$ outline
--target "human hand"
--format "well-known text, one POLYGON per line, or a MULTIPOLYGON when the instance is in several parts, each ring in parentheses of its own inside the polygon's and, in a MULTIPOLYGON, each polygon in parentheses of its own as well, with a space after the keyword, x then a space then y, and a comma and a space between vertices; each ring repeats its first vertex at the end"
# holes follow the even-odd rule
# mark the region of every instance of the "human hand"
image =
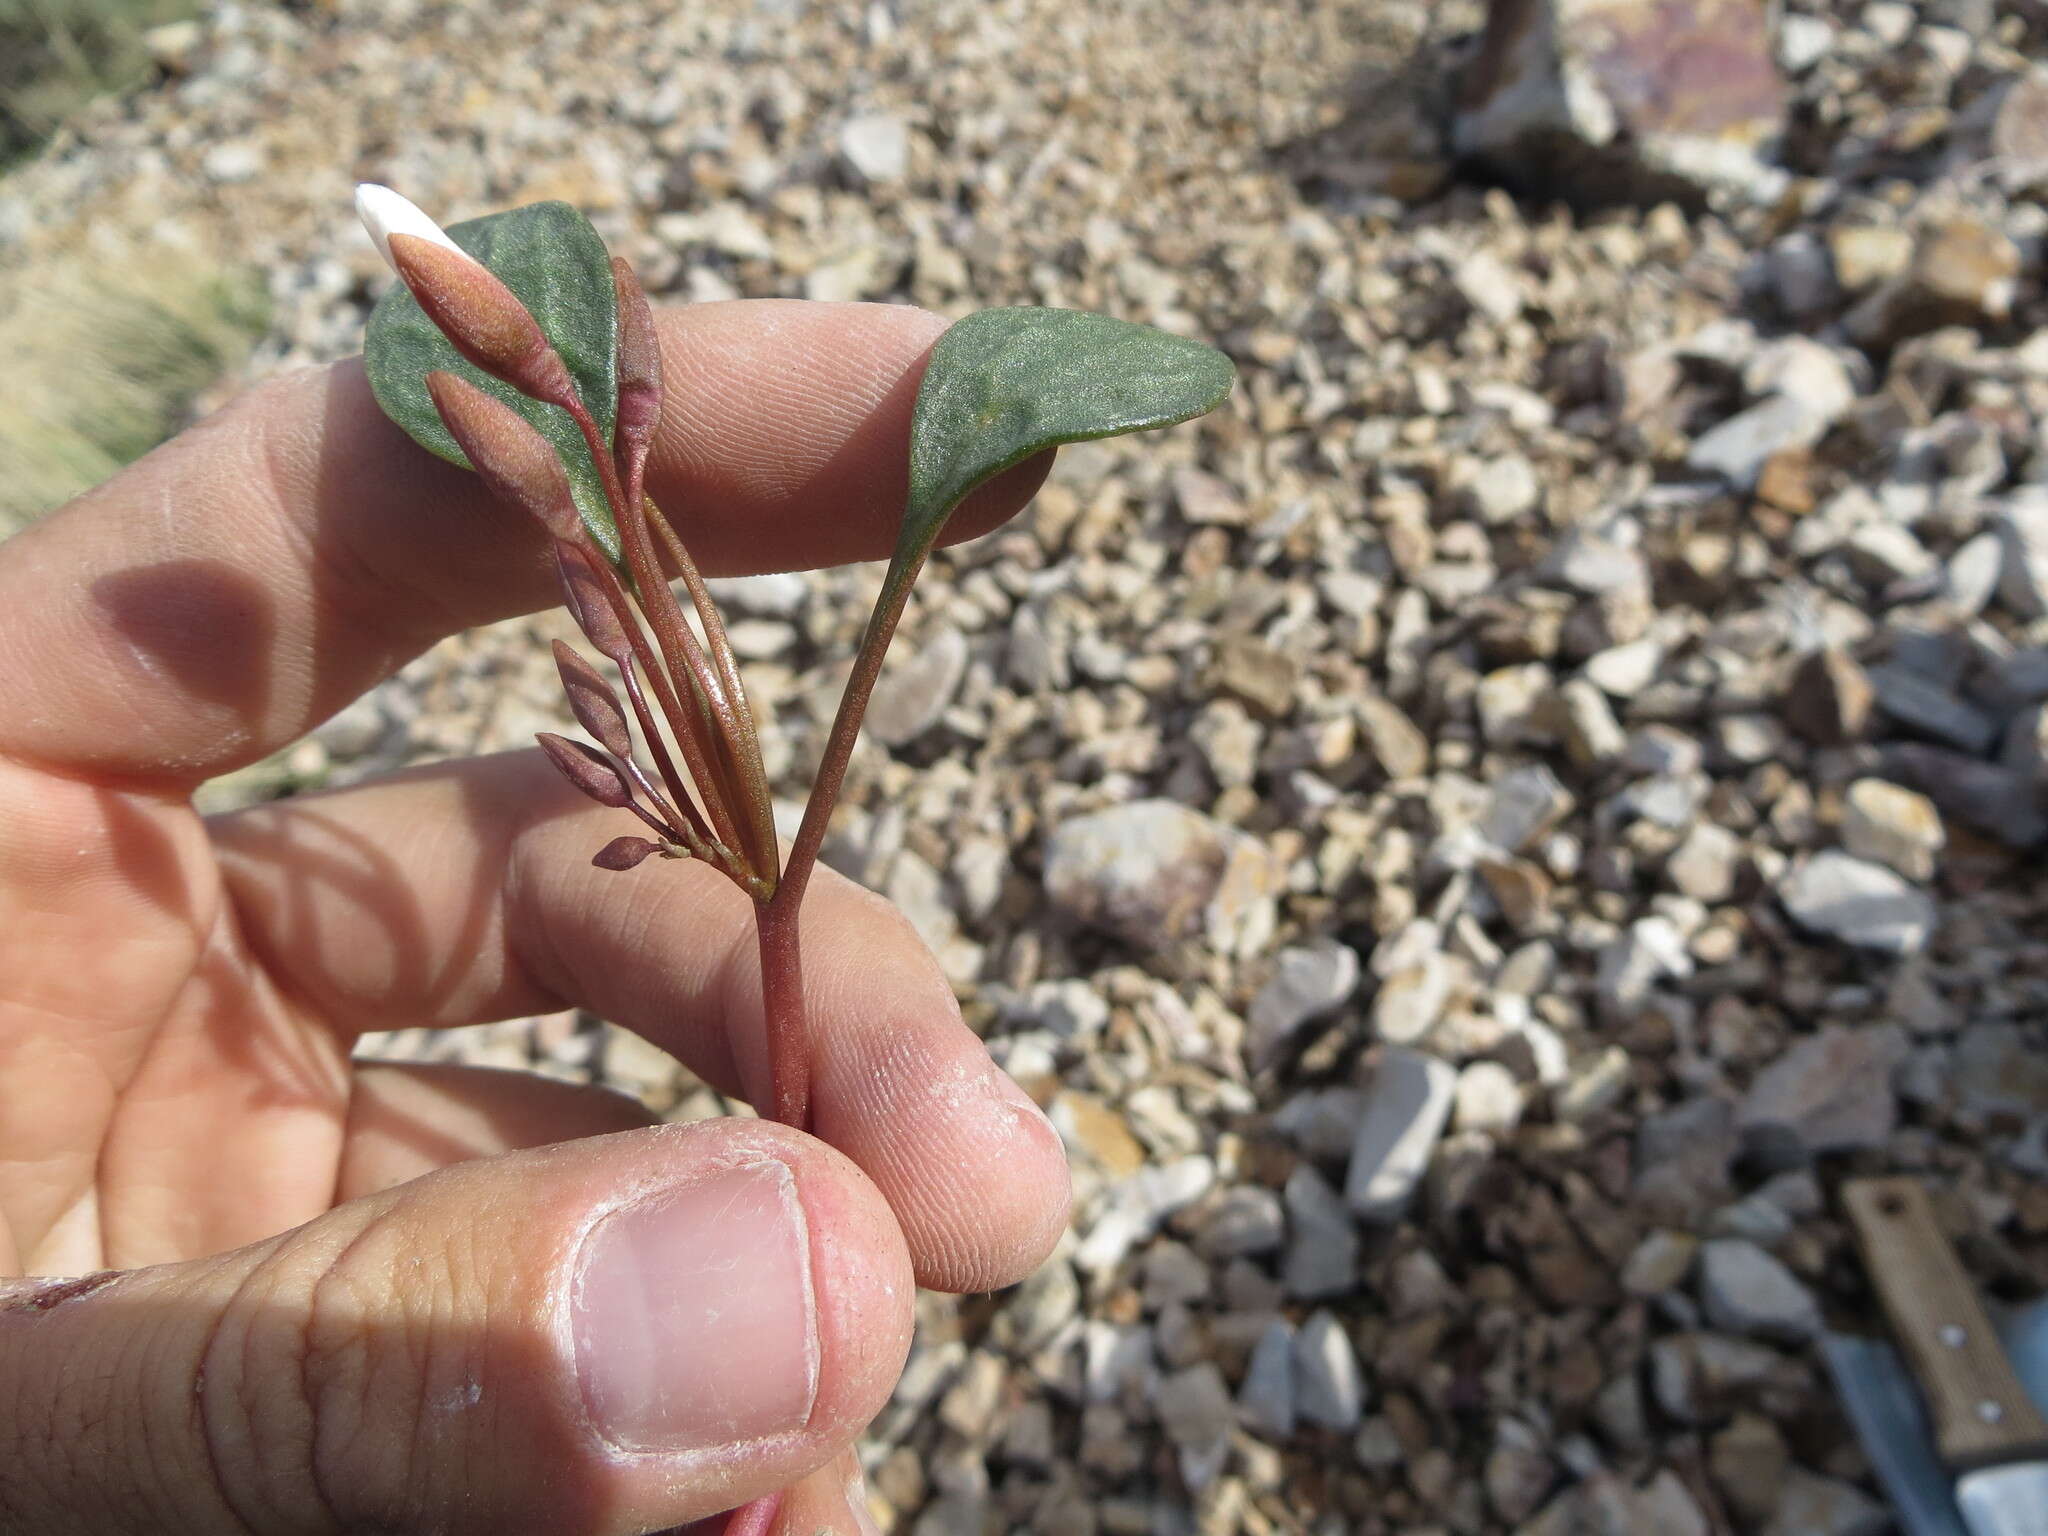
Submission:
MULTIPOLYGON (((723 1090, 759 1098, 766 1074, 751 912, 733 885, 690 862, 616 876, 588 864, 612 824, 531 751, 452 765, 203 821, 188 803, 195 785, 284 745, 445 634, 556 600, 544 541, 386 423, 352 362, 262 388, 0 547, 0 1276, 85 1276, 60 1284, 0 1279, 0 1528, 15 1536, 57 1532, 636 1532, 687 1522, 786 1486, 778 1531, 864 1531, 849 1443, 887 1397, 908 1342, 913 1284, 980 1291, 1028 1274, 1063 1229, 1067 1183, 1057 1137, 961 1022, 948 986, 905 921, 876 897, 822 874, 802 912, 816 1138, 754 1120, 651 1129, 637 1105, 551 1080, 451 1066, 350 1063, 350 1042, 365 1030, 451 1026, 584 1004, 666 1047, 723 1090)), ((893 540, 917 367, 942 324, 906 308, 740 302, 663 316, 672 400, 649 476, 710 575, 879 557, 893 540)), ((991 482, 955 519, 966 537, 1020 507, 1044 471, 1036 461, 991 482)))

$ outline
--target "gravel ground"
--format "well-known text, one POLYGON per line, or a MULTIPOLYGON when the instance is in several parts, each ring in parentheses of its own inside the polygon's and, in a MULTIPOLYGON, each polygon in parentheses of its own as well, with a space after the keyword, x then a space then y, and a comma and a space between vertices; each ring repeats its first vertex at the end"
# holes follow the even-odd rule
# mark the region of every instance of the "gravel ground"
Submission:
MULTIPOLYGON (((348 209, 353 180, 384 180, 449 218, 551 195, 575 201, 672 302, 749 295, 1098 308, 1217 341, 1244 374, 1231 406, 1192 429, 1068 451, 1034 508, 1004 532, 934 560, 875 708, 831 859, 902 904, 941 955, 970 1019, 1070 1141, 1079 1196, 1071 1240, 1035 1279, 999 1297, 924 1298, 910 1367, 866 1447, 878 1524, 908 1533, 1878 1533, 1888 1522, 1811 1345, 1821 1326, 1876 1326, 1834 1191, 1852 1173, 1923 1174, 1977 1281, 2009 1299, 2048 1289, 2048 898, 2038 874, 2048 783, 2048 75, 2048 10, 1961 0, 1788 7, 1760 54, 1775 131, 1701 172, 1648 130, 1630 141, 1630 202, 1572 213, 1577 157, 1517 158, 1472 114, 1477 3, 702 3, 679 6, 327 0, 287 11, 235 5, 158 40, 166 81, 85 121, 0 199, 0 272, 151 239, 265 266, 279 312, 258 372, 348 353, 382 276, 348 209), (1515 178, 1521 198, 1457 173, 1453 143, 1515 178)), ((212 790, 219 804, 523 741, 563 719, 541 618, 452 640, 289 753, 212 790)), ((861 569, 727 584, 772 771, 796 795, 877 577, 861 569)), ((730 1110, 667 1058, 591 1019, 570 1015, 378 1045, 610 1080, 676 1117, 730 1110)))

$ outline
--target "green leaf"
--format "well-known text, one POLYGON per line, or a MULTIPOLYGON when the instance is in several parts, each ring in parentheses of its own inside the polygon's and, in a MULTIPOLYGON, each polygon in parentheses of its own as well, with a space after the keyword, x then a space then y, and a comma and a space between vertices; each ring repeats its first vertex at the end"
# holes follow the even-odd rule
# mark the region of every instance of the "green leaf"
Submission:
MULTIPOLYGON (((608 252, 593 226, 571 205, 551 200, 448 226, 450 238, 501 278, 526 305, 563 358, 587 408, 609 442, 616 414, 617 378, 616 295, 608 252)), ((455 372, 518 410, 554 443, 564 462, 583 520, 602 548, 616 560, 618 536, 604 491, 582 436, 567 412, 532 400, 466 362, 431 323, 401 281, 380 298, 367 324, 365 364, 373 392, 384 412, 416 441, 443 459, 469 468, 467 460, 443 426, 427 392, 425 376, 438 368, 455 372)))
POLYGON ((919 390, 911 430, 909 494, 891 581, 928 554, 952 511, 971 490, 996 474, 1050 447, 1179 423, 1210 411, 1228 395, 1234 380, 1234 367, 1223 354, 1199 342, 1098 314, 1059 309, 1022 307, 982 310, 955 323, 938 341, 919 390))

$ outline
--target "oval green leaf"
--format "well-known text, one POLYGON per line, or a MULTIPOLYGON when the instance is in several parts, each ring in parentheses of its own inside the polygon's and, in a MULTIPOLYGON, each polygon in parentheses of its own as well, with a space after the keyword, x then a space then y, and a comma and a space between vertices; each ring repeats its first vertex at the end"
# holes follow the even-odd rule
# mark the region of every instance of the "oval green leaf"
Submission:
POLYGON ((909 494, 892 574, 906 570, 931 549, 951 512, 971 490, 996 474, 1050 447, 1179 423, 1208 412, 1229 395, 1235 368, 1222 353, 1202 343, 1100 314, 1049 308, 1021 307, 983 310, 956 322, 937 342, 919 390, 911 428, 909 494))
MULTIPOLYGON (((529 309, 564 360, 586 405, 609 442, 616 413, 617 381, 616 296, 609 255, 599 235, 581 213, 566 203, 550 200, 448 226, 449 236, 503 280, 529 309)), ((581 434, 566 411, 527 398, 464 360, 427 318, 402 282, 394 282, 373 310, 366 329, 365 364, 373 392, 384 412, 416 441, 443 459, 469 468, 468 462, 441 422, 426 389, 425 376, 438 368, 455 372, 515 408, 552 441, 563 459, 583 520, 602 548, 617 559, 618 535, 602 485, 581 434)))

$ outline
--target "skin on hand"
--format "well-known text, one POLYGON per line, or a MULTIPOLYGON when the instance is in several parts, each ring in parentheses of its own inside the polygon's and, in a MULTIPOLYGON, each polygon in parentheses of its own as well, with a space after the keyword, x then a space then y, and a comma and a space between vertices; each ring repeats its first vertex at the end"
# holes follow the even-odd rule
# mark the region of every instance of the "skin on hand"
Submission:
MULTIPOLYGON (((961 1023, 949 989, 906 923, 880 900, 821 873, 803 912, 818 1140, 748 1122, 647 1130, 637 1106, 593 1090, 468 1069, 350 1065, 349 1044, 366 1029, 450 1026, 582 1004, 639 1031, 730 1092, 762 1088, 760 989, 746 898, 710 871, 660 860, 625 875, 590 869, 588 852, 631 820, 584 803, 532 752, 446 766, 203 822, 188 807, 194 785, 286 744, 448 632, 557 601, 544 540, 382 419, 355 363, 294 376, 257 391, 0 549, 0 1087, 0 1275, 68 1275, 162 1264, 79 1294, 0 1288, 0 1463, 0 1528, 13 1531, 411 1528, 611 1532, 694 1519, 797 1479, 778 1529, 856 1531, 842 1452, 886 1397, 906 1344, 912 1284, 988 1289, 1028 1274, 1064 1228, 1067 1180, 1056 1136, 961 1023), (776 1371, 720 1368, 721 1351, 789 1342, 776 1371), (601 1234, 623 1258, 587 1267, 601 1234)), ((648 477, 708 574, 794 568, 885 554, 903 493, 902 443, 922 361, 943 322, 906 308, 759 303, 705 306, 661 318, 670 394, 648 477)), ((1044 473, 1034 462, 983 488, 955 521, 964 538, 1014 512, 1044 473)))

